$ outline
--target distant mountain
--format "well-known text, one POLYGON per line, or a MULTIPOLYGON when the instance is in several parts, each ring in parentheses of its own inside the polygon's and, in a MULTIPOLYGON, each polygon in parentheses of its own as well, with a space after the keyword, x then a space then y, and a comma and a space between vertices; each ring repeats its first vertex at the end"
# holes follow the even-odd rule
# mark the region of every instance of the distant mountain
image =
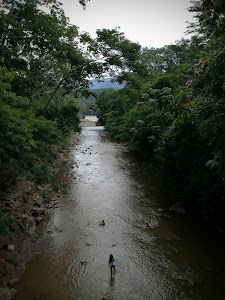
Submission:
POLYGON ((123 87, 124 86, 123 84, 121 85, 116 82, 111 82, 112 78, 105 78, 103 82, 99 82, 95 80, 91 80, 89 81, 93 84, 89 86, 91 90, 101 89, 105 89, 110 88, 119 89, 123 87))

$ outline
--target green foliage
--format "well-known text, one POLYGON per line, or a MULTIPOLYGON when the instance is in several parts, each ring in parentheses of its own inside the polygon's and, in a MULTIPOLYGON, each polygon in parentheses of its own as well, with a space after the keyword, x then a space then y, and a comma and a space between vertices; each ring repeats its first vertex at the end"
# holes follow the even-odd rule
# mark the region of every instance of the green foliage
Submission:
POLYGON ((0 5, 0 111, 0 189, 4 190, 10 187, 21 170, 27 169, 31 172, 30 176, 41 182, 49 179, 49 168, 48 164, 52 162, 55 155, 51 149, 51 144, 61 143, 64 137, 72 131, 79 131, 79 109, 74 98, 68 95, 69 91, 76 89, 84 93, 88 86, 87 76, 99 74, 102 70, 99 64, 85 54, 77 45, 80 38, 77 27, 70 24, 63 11, 60 3, 55 0, 13 1, 4 0, 0 5))
POLYGON ((225 59, 224 40, 224 7, 221 1, 205 1, 197 6, 197 0, 195 3, 200 25, 197 30, 197 34, 190 41, 182 40, 174 45, 166 46, 160 49, 142 49, 139 59, 147 75, 143 77, 141 73, 133 74, 129 72, 123 74, 117 80, 126 80, 126 86, 119 91, 105 91, 97 97, 96 102, 99 107, 99 117, 104 120, 106 129, 110 130, 116 138, 125 141, 142 150, 146 149, 158 165, 158 169, 162 176, 169 192, 176 195, 185 201, 186 207, 190 213, 197 214, 202 213, 207 214, 221 226, 225 228, 224 218, 225 214, 225 142, 224 133, 225 129, 224 90, 225 83, 224 70, 225 59), (204 8, 205 3, 211 4, 204 8))
POLYGON ((92 93, 92 94, 87 97, 82 97, 78 99, 78 100, 80 107, 82 115, 97 115, 97 111, 99 109, 96 107, 95 100, 96 99, 95 95, 97 95, 98 91, 99 90, 97 90, 92 93))
MULTIPOLYGON (((44 115, 47 119, 51 120, 57 127, 58 130, 62 132, 63 135, 67 135, 72 131, 80 131, 79 122, 80 124, 80 109, 78 103, 74 97, 70 95, 66 95, 63 100, 62 98, 57 104, 49 106, 47 110, 45 107, 44 107, 40 109, 40 113, 44 115)), ((54 130, 53 128, 52 134, 54 134, 54 130)))
POLYGON ((151 88, 146 91, 146 93, 142 94, 142 98, 144 101, 137 102, 135 106, 124 114, 122 119, 122 123, 119 129, 119 133, 116 137, 129 142, 134 146, 145 146, 154 151, 154 150, 163 131, 171 123, 173 119, 173 114, 165 108, 170 105, 171 101, 171 89, 167 88, 164 88, 160 90, 151 88))
MULTIPOLYGON (((35 176, 39 182, 49 178, 47 164, 53 161, 54 156, 51 150, 51 143, 61 143, 64 138, 73 131, 80 131, 79 121, 80 117, 80 111, 77 99, 89 93, 89 77, 100 79, 103 72, 113 73, 121 67, 125 69, 134 71, 135 59, 138 55, 140 46, 127 40, 124 35, 115 30, 100 30, 96 39, 92 39, 88 34, 80 34, 77 27, 69 23, 69 19, 65 16, 61 3, 56 0, 21 0, 15 1, 3 0, 0 5, 0 189, 7 189, 14 181, 19 172, 25 168, 31 171, 30 177, 35 176)), ((85 6, 88 1, 80 1, 81 5, 85 6)))
POLYGON ((45 163, 36 163, 32 166, 31 171, 31 172, 35 177, 35 179, 38 184, 49 181, 50 177, 49 170, 49 166, 45 163))
POLYGON ((62 132, 68 131, 68 127, 73 127, 77 131, 78 121, 78 110, 77 106, 73 105, 66 108, 65 104, 61 110, 61 115, 55 116, 55 120, 51 120, 51 114, 48 119, 40 113, 42 106, 34 101, 31 106, 29 101, 25 98, 16 96, 16 94, 11 92, 11 83, 14 77, 14 73, 7 72, 5 68, 0 68, 0 88, 1 90, 0 107, 0 189, 5 191, 12 183, 22 168, 29 169, 38 182, 44 181, 49 179, 49 173, 47 165, 47 161, 51 161, 55 154, 51 151, 50 144, 58 143, 62 135, 62 132), (44 162, 40 163, 40 158, 44 162), (61 120, 64 116, 63 121, 61 120))

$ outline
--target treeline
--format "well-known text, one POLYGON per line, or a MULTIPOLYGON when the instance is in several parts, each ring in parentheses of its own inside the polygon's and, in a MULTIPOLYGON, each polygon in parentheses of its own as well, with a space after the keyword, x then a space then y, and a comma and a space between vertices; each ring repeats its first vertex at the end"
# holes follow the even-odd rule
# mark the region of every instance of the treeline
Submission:
POLYGON ((78 100, 80 105, 81 111, 83 117, 86 115, 94 115, 96 116, 98 112, 98 109, 95 102, 96 98, 104 89, 97 89, 95 90, 91 89, 90 91, 90 95, 87 97, 80 97, 78 100))
POLYGON ((183 39, 175 44, 158 49, 141 49, 138 58, 138 65, 141 66, 137 72, 124 72, 118 77, 118 81, 126 83, 125 87, 119 90, 113 90, 103 91, 96 100, 99 110, 99 117, 104 123, 106 129, 112 132, 116 139, 126 141, 135 147, 147 152, 155 160, 169 192, 176 195, 175 199, 184 200, 188 213, 197 214, 202 213, 208 216, 220 226, 225 228, 225 191, 224 187, 225 173, 225 48, 225 2, 221 0, 214 0, 210 1, 195 1, 190 10, 196 14, 196 24, 190 24, 189 29, 193 34, 190 40, 183 39))
MULTIPOLYGON (((2 0, 0 6, 0 192, 5 191, 11 186, 18 174, 25 170, 29 173, 31 178, 40 181, 48 180, 48 170, 56 154, 54 150, 53 144, 63 144, 65 137, 69 135, 71 131, 79 131, 80 107, 76 99, 89 96, 89 78, 99 79, 107 72, 111 74, 122 67, 132 69, 128 63, 134 57, 141 47, 127 40, 122 33, 112 30, 101 29, 97 33, 97 38, 93 39, 86 33, 80 33, 77 27, 71 24, 69 20, 65 15, 61 4, 55 0, 2 0)), ((84 6, 87 1, 78 1, 84 6)))
POLYGON ((72 48, 73 38, 77 35, 75 27, 70 26, 59 6, 52 1, 31 1, 5 1, 1 4, 0 27, 0 154, 0 191, 6 191, 13 183, 16 177, 24 170, 28 171, 29 177, 41 182, 49 179, 49 168, 56 154, 51 145, 62 143, 66 135, 72 130, 79 131, 79 110, 73 94, 67 94, 64 81, 71 81, 69 71, 76 61, 82 60, 82 54, 72 48), (51 11, 47 14, 39 8, 45 3, 51 11))

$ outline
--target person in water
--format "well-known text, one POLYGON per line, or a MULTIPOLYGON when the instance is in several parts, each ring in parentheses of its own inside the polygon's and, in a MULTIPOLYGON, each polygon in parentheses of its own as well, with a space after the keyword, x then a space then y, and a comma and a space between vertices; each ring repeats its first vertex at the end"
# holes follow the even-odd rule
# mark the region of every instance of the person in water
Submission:
POLYGON ((111 277, 112 275, 112 268, 113 270, 113 267, 115 272, 115 267, 114 258, 112 254, 111 253, 109 259, 109 263, 111 270, 111 277))
POLYGON ((148 222, 147 224, 146 222, 146 227, 151 227, 148 222))
POLYGON ((101 223, 100 222, 100 227, 101 225, 104 226, 105 225, 105 221, 103 219, 101 223))

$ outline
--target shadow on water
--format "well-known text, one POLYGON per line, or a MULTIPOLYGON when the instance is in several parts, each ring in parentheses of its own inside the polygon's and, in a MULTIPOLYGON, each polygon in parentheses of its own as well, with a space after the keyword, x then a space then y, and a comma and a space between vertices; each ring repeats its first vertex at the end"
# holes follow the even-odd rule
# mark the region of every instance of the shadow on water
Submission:
POLYGON ((74 299, 79 300, 93 300, 101 299, 106 292, 110 292, 115 299, 154 299, 221 299, 225 298, 224 281, 224 245, 218 240, 207 233, 183 215, 169 215, 158 208, 167 207, 168 201, 161 191, 160 183, 150 165, 138 158, 124 146, 111 141, 102 127, 86 127, 80 135, 79 142, 71 151, 71 157, 76 164, 73 170, 74 174, 70 190, 61 201, 59 207, 52 210, 50 219, 39 239, 36 246, 39 253, 36 260, 28 266, 23 279, 17 287, 18 291, 17 300, 47 299, 52 300, 74 299), (111 252, 115 258, 116 270, 111 277, 108 261, 111 252), (107 222, 105 226, 98 226, 103 219, 107 222), (150 228, 145 227, 146 221, 150 224, 150 228))

